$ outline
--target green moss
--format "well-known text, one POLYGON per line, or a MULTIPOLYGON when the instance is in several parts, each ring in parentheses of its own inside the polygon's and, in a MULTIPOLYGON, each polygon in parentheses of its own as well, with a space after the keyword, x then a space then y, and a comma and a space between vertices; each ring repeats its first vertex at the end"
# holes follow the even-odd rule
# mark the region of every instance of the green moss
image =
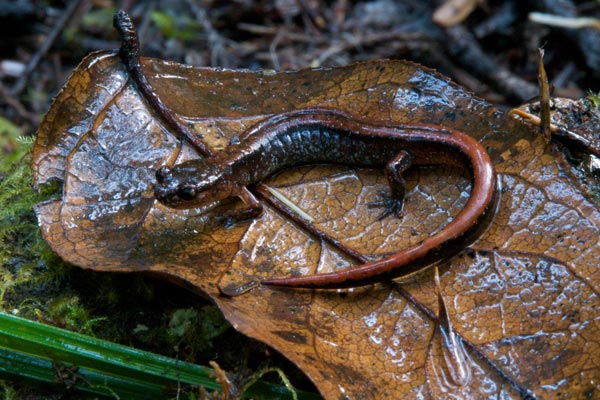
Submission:
POLYGON ((80 20, 81 27, 85 30, 92 30, 99 31, 107 27, 112 26, 113 22, 113 18, 117 8, 113 6, 108 6, 95 9, 91 9, 81 16, 81 22, 80 20))
POLYGON ((90 334, 103 317, 91 317, 89 312, 82 304, 78 294, 70 290, 64 290, 72 274, 73 268, 65 264, 52 251, 42 237, 33 208, 38 203, 51 197, 56 194, 56 187, 48 186, 39 194, 31 186, 30 151, 34 140, 20 138, 19 129, 7 120, 0 117, 0 147, 1 151, 0 164, 0 311, 16 314, 43 321, 78 332, 90 334))
POLYGON ((151 19, 154 24, 166 37, 174 39, 187 40, 192 39, 197 33, 198 27, 195 21, 187 17, 175 16, 165 12, 154 10, 151 14, 151 19))
POLYGON ((7 385, 4 381, 0 381, 0 386, 2 390, 2 399, 5 400, 9 400, 18 399, 17 395, 17 391, 10 385, 7 385))
POLYGON ((594 108, 599 109, 600 109, 600 92, 597 94, 589 90, 586 97, 592 104, 594 108))
MULTIPOLYGON (((5 119, 0 118, 0 310, 103 339, 203 365, 215 360, 226 370, 231 371, 245 364, 240 359, 257 360, 247 367, 260 369, 265 362, 264 345, 255 343, 234 331, 214 305, 192 293, 164 281, 138 274, 103 273, 80 269, 66 264, 51 250, 42 237, 33 208, 37 203, 57 195, 55 188, 44 189, 44 193, 36 193, 31 186, 30 151, 34 141, 19 138, 19 129, 5 119)), ((30 388, 0 382, 0 387, 6 399, 26 397, 30 388)))
POLYGON ((201 354, 213 350, 213 340, 228 330, 231 326, 227 323, 219 310, 215 307, 211 305, 174 310, 168 325, 168 339, 180 353, 186 355, 183 360, 192 361, 188 356, 192 354, 201 354))
POLYGON ((33 141, 21 139, 19 135, 19 130, 7 120, 0 118, 0 147, 2 151, 0 165, 0 309, 6 310, 5 296, 18 285, 38 279, 37 271, 47 271, 47 266, 58 261, 41 237, 33 211, 33 205, 41 201, 47 197, 48 193, 36 193, 31 186, 31 171, 29 165, 29 152, 33 141))
MULTIPOLYGON (((188 344, 187 340, 199 340, 199 335, 190 330, 180 337, 169 334, 168 322, 174 310, 182 308, 182 303, 176 299, 171 302, 163 302, 168 296, 163 293, 162 283, 157 297, 153 280, 134 275, 111 274, 86 271, 67 265, 56 256, 42 238, 33 209, 34 205, 55 195, 51 188, 39 194, 31 187, 30 151, 34 141, 21 139, 19 129, 5 119, 0 119, 0 310, 78 332, 125 344, 134 344, 138 347, 168 355, 177 355, 177 343, 188 352, 185 357, 196 361, 202 358, 197 351, 208 348, 211 344, 188 344), (149 327, 144 334, 136 333, 133 328, 142 325, 149 327)), ((17 386, 2 383, 3 397, 8 399, 17 398, 24 392, 17 386)), ((195 313, 194 326, 201 325, 202 304, 195 313)), ((183 307, 189 307, 192 302, 199 303, 191 294, 183 302, 183 307)))

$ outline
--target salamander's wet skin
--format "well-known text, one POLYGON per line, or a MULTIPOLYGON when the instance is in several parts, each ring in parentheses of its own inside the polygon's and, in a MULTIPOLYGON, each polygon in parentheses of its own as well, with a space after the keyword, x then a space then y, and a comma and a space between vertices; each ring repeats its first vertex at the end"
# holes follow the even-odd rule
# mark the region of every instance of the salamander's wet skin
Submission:
POLYGON ((464 164, 472 176, 472 190, 468 202, 452 222, 436 234, 416 245, 378 261, 339 272, 300 277, 263 280, 261 284, 296 287, 340 288, 364 285, 412 273, 430 264, 460 252, 466 245, 474 241, 495 212, 499 197, 492 163, 484 148, 472 138, 459 132, 432 125, 408 125, 393 127, 372 125, 357 121, 345 113, 328 109, 313 108, 283 113, 267 119, 247 132, 223 151, 216 154, 171 113, 151 87, 140 65, 138 37, 130 18, 124 11, 115 13, 114 23, 121 37, 120 56, 128 72, 145 99, 180 139, 188 141, 204 158, 183 163, 172 168, 162 168, 157 171, 156 198, 168 206, 182 208, 208 206, 230 197, 240 197, 248 207, 234 214, 235 219, 260 216, 262 205, 247 188, 280 169, 301 164, 323 162, 341 163, 359 166, 385 167, 391 191, 390 199, 382 202, 387 208, 384 213, 394 212, 400 215, 405 191, 402 173, 411 165, 436 164, 464 164))
POLYGON ((492 163, 485 149, 473 138, 460 132, 433 125, 419 124, 390 127, 359 122, 345 113, 330 109, 314 108, 294 111, 273 116, 246 131, 238 140, 213 157, 191 160, 172 167, 163 167, 156 172, 155 197, 168 207, 181 208, 205 207, 238 195, 248 207, 242 217, 260 215, 262 204, 246 189, 282 169, 303 164, 322 163, 335 163, 356 166, 383 167, 389 182, 391 200, 382 202, 387 208, 383 212, 401 214, 405 188, 402 173, 411 166, 448 164, 465 166, 472 176, 472 188, 469 200, 456 217, 442 230, 418 244, 381 260, 338 272, 298 277, 263 280, 262 284, 281 286, 335 288, 360 286, 412 273, 430 264, 460 252, 481 229, 480 222, 495 210, 496 188, 495 176, 492 163))

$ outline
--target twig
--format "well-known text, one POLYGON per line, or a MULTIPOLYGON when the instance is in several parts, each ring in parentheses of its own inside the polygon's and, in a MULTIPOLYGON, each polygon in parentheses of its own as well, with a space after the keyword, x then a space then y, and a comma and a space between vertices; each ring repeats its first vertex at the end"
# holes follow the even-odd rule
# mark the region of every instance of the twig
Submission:
MULTIPOLYGON (((563 127, 561 127, 551 123, 549 127, 553 139, 562 140, 570 143, 600 158, 600 150, 594 147, 588 139, 563 127)), ((524 121, 536 126, 541 126, 541 119, 537 116, 517 108, 509 110, 509 114, 515 115, 523 119, 524 121)))
POLYGON ((536 86, 515 75, 508 69, 500 66, 483 51, 471 33, 463 26, 463 25, 459 25, 446 30, 449 41, 447 48, 450 53, 457 59, 458 63, 464 67, 483 79, 489 84, 494 86, 501 92, 519 101, 523 101, 536 96, 538 92, 536 86))
POLYGON ((390 32, 382 32, 353 35, 344 35, 345 40, 344 40, 339 43, 331 45, 328 49, 324 50, 318 58, 318 65, 322 64, 329 58, 336 54, 356 48, 375 45, 379 43, 385 42, 389 43, 390 48, 392 46, 392 42, 399 42, 408 43, 410 47, 416 47, 419 41, 432 42, 434 40, 419 32, 410 32, 392 31, 390 32))
POLYGON ((6 104, 11 107, 16 111, 19 116, 29 121, 32 126, 37 126, 40 122, 39 118, 36 114, 29 111, 26 108, 18 99, 17 97, 11 94, 9 89, 0 81, 0 99, 6 104))
POLYGON ((36 69, 39 63, 53 45, 57 38, 82 2, 82 0, 72 0, 69 4, 52 30, 47 36, 45 41, 35 54, 31 58, 20 78, 15 83, 11 90, 11 94, 14 96, 19 96, 24 89, 32 72, 36 69))
POLYGON ((528 17, 530 21, 541 24, 552 26, 575 29, 588 28, 594 28, 600 30, 600 19, 588 17, 566 17, 544 13, 536 12, 531 12, 528 17))
POLYGON ((285 39, 296 42, 315 44, 323 44, 329 42, 328 38, 324 37, 315 37, 302 33, 290 32, 277 27, 248 23, 244 22, 240 22, 237 26, 238 29, 257 35, 281 35, 283 39, 285 39))
POLYGON ((327 25, 327 21, 313 8, 314 2, 309 3, 305 0, 296 0, 301 9, 304 15, 308 16, 308 19, 313 26, 309 28, 314 28, 311 30, 319 30, 325 28, 327 25))
MULTIPOLYGON (((276 58, 275 49, 281 42, 285 40, 293 42, 305 43, 315 46, 319 46, 328 45, 328 47, 313 57, 306 57, 310 59, 317 59, 310 65, 315 66, 320 66, 327 60, 340 53, 365 46, 370 46, 384 42, 389 43, 388 48, 392 48, 395 44, 400 43, 405 44, 409 48, 417 48, 424 43, 430 43, 435 40, 420 32, 407 32, 397 31, 368 33, 364 34, 360 32, 344 34, 343 39, 333 42, 326 37, 315 37, 305 34, 290 32, 284 29, 247 23, 241 23, 237 25, 239 29, 258 35, 276 35, 270 46, 269 56, 264 59, 269 59, 275 66, 279 65, 276 58)), ((255 58, 261 58, 258 54, 255 58)))
MULTIPOLYGON (((144 39, 148 37, 148 33, 151 22, 151 18, 156 6, 156 1, 151 0, 147 2, 140 19, 139 27, 137 29, 139 39, 140 37, 140 42, 144 44, 144 39)), ((134 5, 132 4, 127 8, 122 8, 127 11, 134 5)))
POLYGON ((344 254, 360 262, 365 263, 369 261, 369 259, 357 251, 347 246, 340 241, 323 231, 316 226, 310 221, 306 219, 271 193, 266 185, 260 184, 254 189, 259 195, 273 206, 287 218, 295 223, 303 229, 318 238, 323 242, 327 243, 334 247, 344 254))
POLYGON ((195 15, 196 20, 200 23, 207 36, 208 45, 209 45, 211 53, 211 66, 231 67, 231 61, 226 57, 225 44, 226 40, 215 30, 206 13, 205 8, 200 6, 192 0, 186 0, 186 2, 195 15))
MULTIPOLYGON (((572 39, 578 46, 585 60, 588 67, 593 70, 596 75, 600 75, 600 30, 586 27, 585 28, 565 30, 564 34, 572 39)), ((572 0, 563 0, 559 1, 551 0, 537 0, 538 6, 542 11, 550 14, 559 15, 562 17, 579 18, 578 10, 572 0)))
POLYGON ((282 39, 284 30, 279 30, 271 42, 269 46, 269 52, 272 64, 274 69, 278 71, 281 69, 281 65, 278 58, 277 53, 277 47, 282 39))
POLYGON ((541 123, 540 127, 544 137, 548 142, 551 138, 550 121, 550 93, 548 80, 543 61, 544 51, 541 47, 538 51, 539 56, 538 61, 538 78, 540 98, 540 119, 541 123))

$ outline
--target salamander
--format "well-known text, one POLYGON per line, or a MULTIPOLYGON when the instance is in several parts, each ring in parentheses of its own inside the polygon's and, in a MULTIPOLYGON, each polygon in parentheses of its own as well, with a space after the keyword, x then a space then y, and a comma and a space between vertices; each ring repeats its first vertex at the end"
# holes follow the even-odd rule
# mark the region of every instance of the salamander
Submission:
POLYGON ((408 248, 381 259, 337 272, 293 277, 272 278, 261 280, 263 285, 286 287, 319 288, 339 288, 361 286, 413 273, 431 264, 460 252, 480 230, 482 221, 492 213, 498 197, 496 178, 492 162, 485 148, 475 139, 456 130, 429 124, 410 124, 391 126, 363 122, 342 111, 324 108, 308 108, 278 114, 268 118, 247 130, 222 151, 213 156, 186 161, 171 167, 161 167, 156 173, 155 197, 169 207, 178 208, 206 207, 237 196, 247 205, 245 217, 259 216, 263 206, 248 189, 281 169, 305 164, 322 163, 335 163, 354 166, 384 168, 390 189, 390 197, 381 202, 385 209, 382 216, 392 213, 402 216, 402 205, 405 194, 405 183, 401 174, 413 165, 438 165, 443 164, 465 167, 472 179, 472 188, 467 203, 451 222, 435 234, 408 248))

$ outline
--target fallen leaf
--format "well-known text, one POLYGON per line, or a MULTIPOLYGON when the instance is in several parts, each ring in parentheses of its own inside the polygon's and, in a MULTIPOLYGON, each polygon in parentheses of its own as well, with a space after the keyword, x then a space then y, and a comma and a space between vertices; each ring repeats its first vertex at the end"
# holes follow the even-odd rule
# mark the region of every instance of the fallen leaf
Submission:
POLYGON ((436 9, 431 19, 440 26, 448 28, 459 24, 465 20, 475 9, 479 1, 477 0, 448 0, 436 9))
MULTIPOLYGON (((594 398, 600 389, 599 310, 600 210, 590 201, 555 148, 528 127, 425 68, 402 61, 375 61, 344 67, 278 73, 201 69, 158 60, 143 59, 143 68, 156 92, 178 118, 215 150, 223 149, 233 136, 270 115, 305 107, 322 106, 339 109, 372 121, 390 125, 411 122, 435 123, 460 130, 480 140, 488 149, 502 185, 502 198, 495 219, 480 240, 457 256, 440 264, 441 293, 457 339, 460 364, 448 359, 437 317, 439 302, 431 270, 403 282, 386 282, 368 287, 338 291, 279 290, 260 286, 236 297, 221 297, 219 287, 243 285, 260 278, 331 271, 357 264, 353 258, 306 232, 268 204, 262 217, 226 228, 218 217, 220 211, 239 203, 228 204, 209 212, 167 209, 154 201, 152 190, 155 169, 197 156, 191 148, 179 142, 137 92, 114 53, 100 52, 86 58, 61 91, 39 130, 33 157, 34 183, 37 187, 54 178, 64 182, 62 198, 39 204, 36 210, 45 239, 63 259, 85 268, 113 271, 144 271, 162 274, 212 298, 236 329, 277 349, 304 370, 326 399, 407 398, 494 398, 551 397, 594 398)), ((332 166, 294 168, 265 181, 314 218, 315 226, 373 260, 409 246, 441 229, 464 205, 471 183, 461 172, 446 168, 422 168, 409 171, 405 218, 377 220, 380 211, 367 206, 387 185, 381 171, 332 166)))

